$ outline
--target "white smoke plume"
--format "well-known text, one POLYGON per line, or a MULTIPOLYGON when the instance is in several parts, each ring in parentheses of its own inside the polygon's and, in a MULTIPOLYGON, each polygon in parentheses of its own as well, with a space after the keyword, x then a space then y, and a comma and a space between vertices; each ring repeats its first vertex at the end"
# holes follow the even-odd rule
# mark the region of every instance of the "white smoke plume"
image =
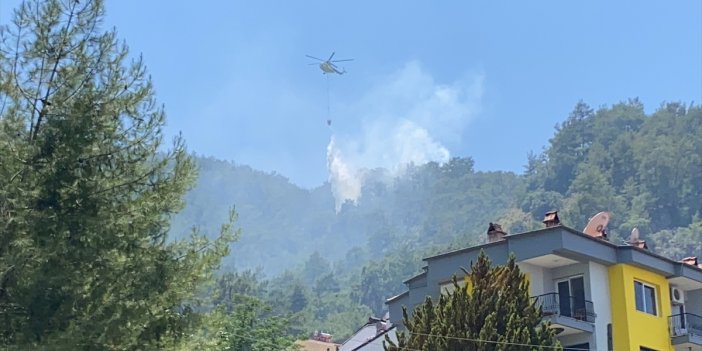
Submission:
POLYGON ((483 76, 479 75, 466 79, 460 79, 448 84, 439 84, 415 62, 410 62, 397 72, 375 86, 359 102, 350 106, 351 114, 362 122, 361 132, 356 135, 334 135, 327 147, 329 179, 336 202, 337 212, 346 201, 357 203, 361 195, 366 169, 384 168, 394 176, 400 176, 409 164, 420 165, 433 161, 441 163, 449 161, 450 153, 444 143, 459 143, 461 135, 469 121, 478 113, 482 96, 483 76))
POLYGON ((355 203, 359 197, 362 189, 363 175, 359 170, 354 168, 344 160, 342 153, 336 146, 333 135, 327 148, 327 158, 329 173, 329 177, 331 184, 334 197, 336 201, 336 211, 339 211, 343 202, 349 200, 355 203))

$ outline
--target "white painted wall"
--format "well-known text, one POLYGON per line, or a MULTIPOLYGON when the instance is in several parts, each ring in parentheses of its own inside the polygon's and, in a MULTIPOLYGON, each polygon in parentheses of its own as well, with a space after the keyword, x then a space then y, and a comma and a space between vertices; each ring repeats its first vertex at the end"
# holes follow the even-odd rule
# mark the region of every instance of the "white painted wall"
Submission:
MULTIPOLYGON (((581 333, 577 334, 573 334, 564 336, 559 336, 558 338, 564 348, 565 347, 586 343, 590 343, 590 349, 599 351, 601 349, 596 348, 590 335, 586 333, 581 333)), ((607 351, 606 347, 603 351, 607 351)))
POLYGON ((523 273, 528 273, 530 281, 530 292, 531 296, 537 296, 546 293, 544 290, 545 285, 544 282, 544 268, 524 262, 519 262, 518 265, 520 269, 523 273))
POLYGON ((597 350, 608 350, 607 335, 607 325, 612 322, 612 317, 610 293, 608 273, 608 267, 595 262, 589 262, 590 290, 590 295, 593 302, 594 310, 596 314, 594 339, 595 337, 595 345, 597 350))

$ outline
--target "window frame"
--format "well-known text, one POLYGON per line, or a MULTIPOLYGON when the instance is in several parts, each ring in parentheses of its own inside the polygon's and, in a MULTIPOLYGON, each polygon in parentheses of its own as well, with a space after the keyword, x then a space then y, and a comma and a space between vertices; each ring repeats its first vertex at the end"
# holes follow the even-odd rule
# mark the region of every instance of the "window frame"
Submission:
MULTIPOLYGON (((559 287, 558 288, 559 283, 566 282, 568 282, 569 296, 573 296, 572 293, 573 289, 571 280, 579 278, 583 278, 583 289, 584 293, 588 292, 587 291, 585 283, 586 283, 584 274, 580 273, 582 274, 578 274, 566 277, 555 279, 554 278, 555 292, 560 294, 559 287)), ((587 294, 584 294, 586 296, 583 298, 587 299, 587 294)))
POLYGON ((640 280, 634 278, 634 302, 636 310, 640 312, 645 313, 652 316, 659 316, 659 300, 658 293, 659 289, 656 285, 640 280), (647 288, 652 290, 653 299, 652 303, 652 307, 653 311, 648 311, 647 308, 647 288), (639 290, 638 284, 641 286, 640 289, 642 299, 641 304, 643 309, 639 309, 637 298, 637 290, 639 290))

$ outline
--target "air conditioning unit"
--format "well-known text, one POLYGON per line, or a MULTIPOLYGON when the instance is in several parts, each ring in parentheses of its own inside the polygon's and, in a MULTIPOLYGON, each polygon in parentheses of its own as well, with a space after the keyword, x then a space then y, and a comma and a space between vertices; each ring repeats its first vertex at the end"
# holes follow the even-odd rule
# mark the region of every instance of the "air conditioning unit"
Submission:
POLYGON ((684 291, 681 289, 677 287, 671 287, 670 292, 671 303, 678 305, 684 304, 684 291))

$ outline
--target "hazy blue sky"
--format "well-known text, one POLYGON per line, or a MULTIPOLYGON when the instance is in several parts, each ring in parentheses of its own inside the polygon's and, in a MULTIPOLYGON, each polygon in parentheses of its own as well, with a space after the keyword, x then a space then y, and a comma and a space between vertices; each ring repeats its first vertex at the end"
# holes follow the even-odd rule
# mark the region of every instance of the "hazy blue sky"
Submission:
MULTIPOLYGON (((539 151, 552 135, 554 125, 565 118, 580 98, 594 107, 638 96, 650 112, 663 101, 702 102, 702 2, 698 0, 665 1, 435 1, 166 1, 108 0, 106 24, 115 27, 135 53, 143 53, 169 117, 168 133, 183 132, 191 150, 286 175, 295 183, 313 187, 327 179, 327 147, 333 132, 337 149, 353 167, 372 166, 396 167, 401 162, 444 158, 447 151, 453 156, 473 156, 478 170, 508 170, 521 172, 529 150, 539 151), (324 58, 336 50, 338 58, 356 58, 345 65, 348 75, 330 78, 332 129, 326 127, 326 81, 317 67, 309 65, 305 53, 324 58)), ((17 0, 0 0, 0 20, 5 24, 17 0)))

